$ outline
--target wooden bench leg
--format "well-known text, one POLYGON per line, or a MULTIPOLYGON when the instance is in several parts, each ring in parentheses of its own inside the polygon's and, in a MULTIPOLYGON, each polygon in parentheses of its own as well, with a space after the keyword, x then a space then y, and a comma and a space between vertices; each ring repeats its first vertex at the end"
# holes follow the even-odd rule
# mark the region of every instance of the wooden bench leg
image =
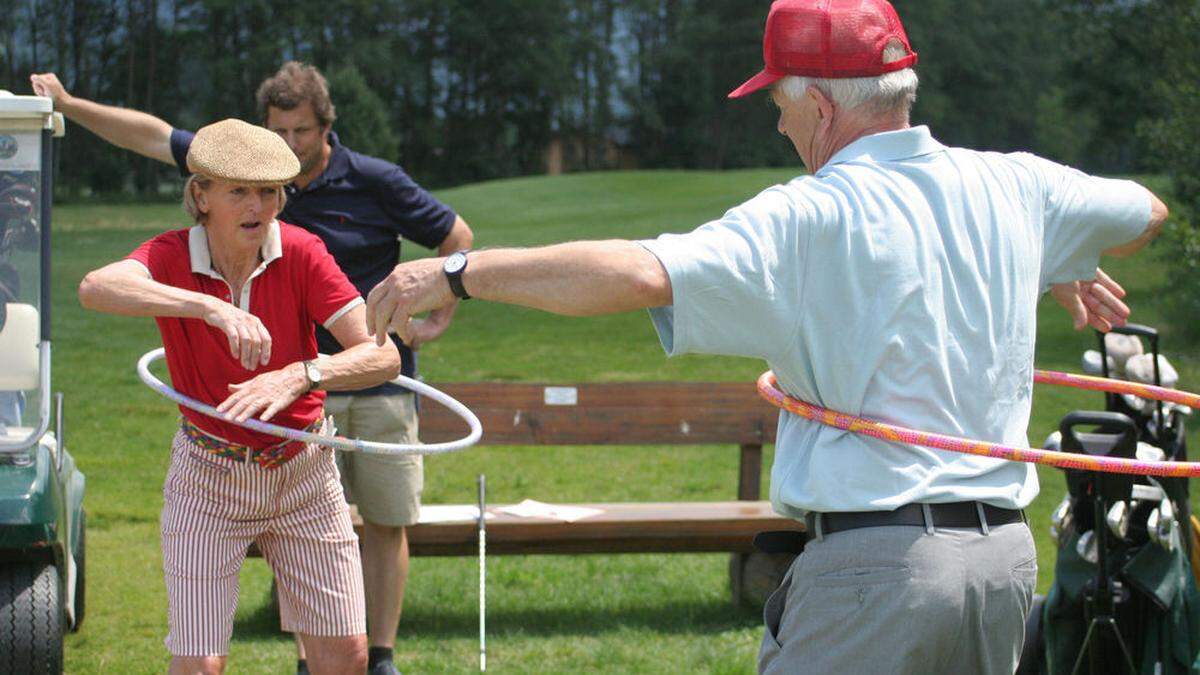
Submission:
MULTIPOLYGON (((738 489, 738 499, 745 501, 756 501, 760 499, 761 493, 762 444, 740 444, 740 453, 738 489)), ((736 605, 748 600, 745 585, 745 572, 748 559, 753 554, 733 553, 730 558, 729 567, 730 584, 732 600, 736 605)))
POLYGON ((745 595, 744 578, 744 571, 749 554, 741 553, 734 553, 730 555, 729 566, 729 570, 731 597, 732 601, 736 606, 746 601, 745 595))
POLYGON ((740 449, 740 457, 738 491, 738 500, 758 501, 761 497, 762 444, 741 444, 740 449))

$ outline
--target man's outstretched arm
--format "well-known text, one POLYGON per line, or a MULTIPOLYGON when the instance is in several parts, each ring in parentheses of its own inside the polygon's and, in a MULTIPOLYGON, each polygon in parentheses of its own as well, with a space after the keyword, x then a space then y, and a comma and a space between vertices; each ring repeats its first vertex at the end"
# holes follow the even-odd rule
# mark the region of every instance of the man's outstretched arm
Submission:
POLYGON ((1126 257, 1132 255, 1140 250, 1160 233, 1163 225, 1169 216, 1169 210, 1165 203, 1154 194, 1147 189, 1151 202, 1151 215, 1144 231, 1136 239, 1121 245, 1105 250, 1103 254, 1117 257, 1126 257))
POLYGON ((171 125, 153 115, 135 110, 104 105, 70 95, 54 73, 31 74, 31 83, 35 94, 53 99, 55 109, 72 121, 78 123, 110 143, 117 146, 174 166, 175 162, 170 146, 171 125))
MULTIPOLYGON (((474 298, 525 306, 565 315, 580 316, 607 314, 672 304, 672 290, 668 274, 656 256, 636 242, 620 240, 593 242, 575 242, 528 249, 500 249, 471 252, 462 280, 465 290, 474 298)), ((379 341, 383 340, 389 327, 407 341, 411 316, 452 304, 456 300, 442 270, 443 258, 425 258, 400 265, 368 295, 367 319, 371 334, 379 341)))

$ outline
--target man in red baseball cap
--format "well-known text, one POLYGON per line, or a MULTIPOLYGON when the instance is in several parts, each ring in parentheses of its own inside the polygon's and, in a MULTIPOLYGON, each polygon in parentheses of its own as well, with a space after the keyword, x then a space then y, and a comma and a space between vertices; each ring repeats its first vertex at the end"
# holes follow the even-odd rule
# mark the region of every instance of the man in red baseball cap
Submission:
POLYGON ((788 75, 828 78, 874 77, 909 68, 917 63, 917 55, 912 50, 903 27, 893 7, 885 0, 846 0, 800 1, 781 0, 773 4, 768 15, 763 47, 765 66, 763 70, 729 94, 729 98, 738 98, 773 84, 788 75), (894 58, 885 58, 885 48, 890 44, 901 47, 904 53, 894 58))
MULTIPOLYGON (((1025 153, 984 153, 945 146, 908 120, 917 89, 916 55, 892 6, 883 0, 778 0, 770 10, 764 40, 765 68, 730 95, 737 97, 767 87, 780 110, 778 126, 812 173, 762 192, 688 234, 666 234, 649 241, 578 242, 527 250, 477 250, 447 268, 434 258, 402 264, 368 295, 368 316, 378 340, 392 327, 403 334, 410 316, 470 296, 578 316, 648 308, 666 353, 725 354, 765 359, 788 394, 832 409, 943 434, 1015 445, 1028 444, 1037 302, 1048 289, 1081 327, 1109 330, 1128 316, 1120 287, 1096 268, 1101 255, 1131 254, 1153 238, 1168 214, 1163 203, 1135 182, 1094 177, 1025 153)), ((765 673, 960 673, 1012 675, 1018 662, 1037 572, 1036 551, 1022 511, 1039 492, 1033 465, 941 451, 839 431, 786 412, 780 416, 770 493, 776 511, 807 522, 808 542, 784 541, 781 549, 803 550, 767 604, 759 667, 765 673)))

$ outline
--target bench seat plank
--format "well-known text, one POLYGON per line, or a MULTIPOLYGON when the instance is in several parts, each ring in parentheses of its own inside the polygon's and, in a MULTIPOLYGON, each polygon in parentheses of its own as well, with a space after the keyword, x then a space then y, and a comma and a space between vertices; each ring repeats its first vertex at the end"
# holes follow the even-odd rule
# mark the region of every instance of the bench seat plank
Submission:
MULTIPOLYGON (((764 530, 803 529, 802 524, 775 514, 766 501, 730 501, 720 502, 620 503, 569 505, 604 510, 600 514, 572 522, 540 518, 519 517, 500 512, 494 506, 488 509, 492 516, 487 519, 487 550, 493 554, 548 554, 648 552, 750 552, 754 534, 764 530)), ((473 521, 418 524, 407 529, 412 555, 435 556, 471 555, 477 550, 477 524, 473 521)))

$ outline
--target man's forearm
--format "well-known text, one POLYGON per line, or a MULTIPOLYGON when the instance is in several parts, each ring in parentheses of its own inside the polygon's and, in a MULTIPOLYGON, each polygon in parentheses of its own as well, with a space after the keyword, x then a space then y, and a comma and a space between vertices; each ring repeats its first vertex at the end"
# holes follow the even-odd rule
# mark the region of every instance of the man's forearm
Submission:
POLYGON ((114 145, 171 165, 176 164, 170 148, 171 125, 152 115, 140 111, 104 105, 85 99, 72 97, 55 102, 57 109, 70 119, 114 145))
POLYGON ((611 313, 669 305, 672 301, 670 280, 660 261, 645 248, 631 241, 614 240, 598 242, 576 242, 530 249, 498 249, 472 252, 463 280, 467 294, 481 299, 520 305, 566 315, 583 316, 611 313))

